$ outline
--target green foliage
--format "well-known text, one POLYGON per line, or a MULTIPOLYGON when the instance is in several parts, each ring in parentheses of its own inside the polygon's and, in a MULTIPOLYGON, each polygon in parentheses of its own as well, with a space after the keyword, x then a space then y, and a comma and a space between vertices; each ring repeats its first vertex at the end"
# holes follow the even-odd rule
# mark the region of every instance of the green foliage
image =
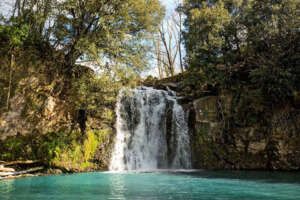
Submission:
POLYGON ((101 130, 91 130, 87 131, 84 141, 81 141, 81 136, 80 132, 73 132, 69 135, 58 140, 59 143, 51 148, 48 148, 54 157, 51 158, 50 164, 57 166, 61 166, 62 167, 71 169, 72 168, 79 170, 85 170, 89 168, 93 168, 97 167, 93 162, 94 157, 96 152, 99 145, 104 145, 107 141, 109 137, 109 131, 105 129, 101 130))
MULTIPOLYGON (((47 164, 79 169, 94 167, 92 161, 98 145, 109 140, 107 127, 111 127, 115 120, 114 109, 118 92, 122 86, 135 86, 138 78, 138 73, 148 65, 148 54, 152 48, 149 42, 151 35, 159 25, 164 15, 164 10, 159 0, 132 0, 124 1, 88 0, 90 1, 74 0, 59 1, 55 0, 21 0, 16 2, 14 9, 9 18, 0 18, 0 115, 8 110, 3 107, 6 100, 11 100, 11 106, 15 106, 15 93, 24 103, 20 101, 20 113, 23 119, 32 126, 45 117, 48 113, 44 112, 47 101, 51 98, 56 99, 60 102, 73 103, 73 105, 66 105, 66 109, 57 108, 67 113, 66 121, 76 126, 76 110, 86 110, 88 129, 94 125, 101 131, 88 131, 84 134, 77 131, 67 133, 59 131, 42 135, 37 134, 19 135, 0 142, 0 160, 41 159, 47 164), (95 72, 88 67, 76 65, 77 61, 87 66, 100 67, 95 72)), ((46 132, 54 130, 60 130, 60 124, 46 131, 42 130, 36 132, 46 132)))
POLYGON ((189 53, 194 55, 198 58, 197 61, 197 65, 202 65, 208 63, 215 63, 216 59, 222 54, 222 48, 225 44, 225 41, 223 37, 226 27, 231 23, 230 14, 222 2, 218 3, 214 6, 212 6, 207 2, 203 2, 199 4, 201 5, 201 9, 195 8, 191 8, 189 11, 189 36, 191 37, 186 37, 186 43, 187 49, 189 53), (194 43, 197 42, 197 44, 194 43))
POLYGON ((114 102, 113 94, 120 85, 131 85, 133 80, 137 78, 139 72, 148 66, 148 54, 151 48, 149 41, 151 35, 160 23, 164 15, 164 10, 159 0, 142 0, 118 1, 92 0, 88 1, 74 0, 61 1, 51 0, 39 0, 35 1, 27 0, 20 0, 15 5, 14 9, 15 13, 10 13, 9 18, 0 17, 0 110, 4 108, 4 104, 10 89, 12 89, 10 97, 13 97, 15 89, 19 88, 19 81, 28 76, 42 77, 44 82, 54 83, 53 88, 60 91, 53 94, 62 96, 70 93, 69 88, 78 89, 77 98, 77 107, 84 108, 90 110, 95 109, 99 103, 94 98, 106 96, 100 104, 105 104, 109 101, 114 102), (78 65, 74 64, 79 61, 86 65, 98 66, 101 72, 106 71, 97 77, 91 75, 91 70, 86 70, 78 75, 78 65), (10 70, 12 52, 15 59, 14 69, 10 70), (11 80, 8 75, 11 71, 13 75, 11 80))
POLYGON ((25 136, 27 137, 22 137, 10 138, 4 142, 2 140, 0 143, 1 144, 0 149, 1 152, 0 157, 1 160, 5 160, 10 161, 26 159, 32 159, 34 160, 35 158, 32 147, 31 142, 33 138, 33 136, 25 136))
MULTIPOLYGON (((0 63, 0 101, 1 99, 0 108, 4 106, 5 99, 7 99, 8 91, 10 96, 15 89, 16 85, 12 83, 12 77, 13 71, 19 70, 14 65, 15 59, 15 55, 19 55, 21 48, 24 44, 24 40, 25 42, 29 36, 29 26, 24 21, 17 17, 11 17, 10 24, 6 24, 0 25, 0 57, 2 61, 0 63)), ((18 76, 13 77, 18 79, 18 76)))
POLYGON ((92 130, 88 131, 83 141, 81 133, 78 131, 74 131, 70 133, 66 133, 62 132, 58 133, 50 133, 44 136, 30 135, 14 137, 1 142, 0 150, 1 150, 0 160, 12 161, 17 160, 42 160, 46 164, 52 166, 57 166, 70 169, 80 170, 84 170, 91 167, 94 167, 93 159, 98 146, 106 142, 109 136, 109 131, 105 130, 92 130))
POLYGON ((264 125, 267 124, 267 120, 271 118, 271 116, 268 116, 269 108, 267 107, 268 103, 269 102, 264 102, 264 100, 261 95, 261 92, 258 90, 254 90, 252 89, 250 90, 246 88, 243 88, 239 90, 241 91, 237 91, 235 97, 232 101, 232 105, 233 109, 232 113, 229 113, 229 118, 233 117, 234 121, 231 121, 231 125, 235 127, 251 127, 260 124, 264 125))
POLYGON ((5 40, 8 41, 8 44, 10 51, 14 48, 23 45, 24 41, 26 41, 29 36, 29 30, 30 32, 29 26, 24 20, 19 17, 12 17, 10 20, 9 24, 1 25, 0 28, 0 36, 1 40, 5 40))
POLYGON ((299 85, 300 68, 299 64, 300 52, 299 45, 300 31, 300 2, 285 0, 279 1, 265 0, 267 1, 239 0, 220 0, 214 1, 200 0, 185 0, 183 8, 187 16, 185 23, 186 31, 184 34, 187 51, 187 62, 190 69, 195 69, 204 73, 208 83, 212 85, 218 85, 231 84, 237 81, 233 74, 249 73, 243 81, 261 88, 261 94, 272 98, 277 102, 292 96, 293 91, 299 90, 299 85))
POLYGON ((117 80, 112 74, 107 72, 108 73, 104 72, 97 75, 93 73, 85 73, 79 78, 73 80, 71 95, 72 95, 72 101, 74 102, 76 110, 82 109, 86 111, 88 115, 101 119, 101 121, 106 122, 112 123, 115 114, 111 113, 114 108, 115 104, 117 100, 117 96, 119 91, 123 85, 122 81, 117 80))
POLYGON ((61 73, 70 74, 78 59, 98 62, 99 65, 106 65, 102 61, 107 60, 130 67, 136 70, 140 69, 147 62, 145 58, 148 50, 150 46, 146 42, 150 33, 152 33, 159 24, 164 14, 163 8, 158 0, 131 0, 127 1, 117 0, 113 1, 99 0, 91 0, 87 1, 75 0, 68 0, 64 1, 50 0, 45 1, 41 0, 34 1, 28 0, 21 0, 15 6, 15 11, 16 9, 19 22, 22 18, 29 26, 34 44, 38 44, 37 48, 41 49, 43 42, 53 50, 48 56, 59 62, 61 73))

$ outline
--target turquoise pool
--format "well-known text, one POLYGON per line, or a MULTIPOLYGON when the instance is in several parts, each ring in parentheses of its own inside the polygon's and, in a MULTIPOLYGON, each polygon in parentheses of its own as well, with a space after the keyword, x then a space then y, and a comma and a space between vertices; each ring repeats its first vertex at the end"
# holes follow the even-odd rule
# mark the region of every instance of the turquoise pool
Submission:
POLYGON ((12 180, 4 180, 0 181, 0 200, 188 200, 192 199, 203 200, 300 200, 300 173, 259 172, 248 172, 230 171, 222 172, 216 171, 180 172, 168 172, 137 173, 90 173, 70 175, 64 175, 37 177, 24 178, 12 180))

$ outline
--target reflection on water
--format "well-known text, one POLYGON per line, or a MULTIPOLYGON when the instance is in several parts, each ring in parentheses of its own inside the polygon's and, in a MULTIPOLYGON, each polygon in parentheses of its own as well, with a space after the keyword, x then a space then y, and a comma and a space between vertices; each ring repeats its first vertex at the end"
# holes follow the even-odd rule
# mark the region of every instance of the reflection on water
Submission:
POLYGON ((11 180, 5 180, 1 181, 0 188, 0 197, 1 197, 0 199, 2 200, 2 198, 4 199, 8 199, 10 198, 10 194, 14 192, 14 181, 16 180, 12 179, 9 179, 11 180))
POLYGON ((109 182, 111 197, 108 198, 111 200, 126 200, 125 195, 126 191, 126 187, 124 179, 124 176, 121 174, 111 174, 111 176, 109 178, 109 182))

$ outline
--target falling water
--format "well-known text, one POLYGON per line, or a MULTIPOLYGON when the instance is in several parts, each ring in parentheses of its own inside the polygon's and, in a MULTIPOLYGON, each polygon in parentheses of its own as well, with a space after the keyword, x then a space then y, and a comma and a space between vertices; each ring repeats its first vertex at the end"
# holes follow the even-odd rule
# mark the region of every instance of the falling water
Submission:
POLYGON ((110 164, 110 170, 114 171, 135 170, 177 169, 191 169, 190 141, 188 133, 188 127, 185 114, 182 108, 177 102, 175 92, 171 91, 158 90, 147 87, 139 87, 135 89, 125 89, 120 92, 116 109, 117 119, 117 133, 115 141, 115 145, 110 164))

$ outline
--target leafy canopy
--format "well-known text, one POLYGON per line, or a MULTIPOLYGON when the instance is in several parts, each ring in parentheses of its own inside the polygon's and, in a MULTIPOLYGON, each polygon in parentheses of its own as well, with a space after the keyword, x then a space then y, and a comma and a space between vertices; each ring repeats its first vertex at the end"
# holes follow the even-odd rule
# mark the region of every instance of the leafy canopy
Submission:
POLYGON ((263 1, 247 0, 184 0, 183 9, 187 16, 185 23, 186 30, 184 34, 187 52, 187 56, 186 60, 190 68, 204 72, 208 82, 215 85, 220 84, 232 84, 237 80, 231 76, 233 71, 237 71, 248 74, 244 80, 251 84, 255 84, 262 92, 262 94, 271 96, 278 100, 281 100, 288 96, 291 96, 294 91, 299 89, 300 67, 300 51, 299 47, 300 35, 300 1, 280 0, 267 0, 263 1))
POLYGON ((145 63, 145 57, 148 46, 146 41, 149 34, 153 32, 159 24, 164 14, 164 11, 159 0, 116 0, 112 1, 106 0, 66 0, 62 1, 58 0, 17 0, 13 15, 24 21, 18 21, 19 26, 23 23, 28 24, 35 44, 39 41, 46 43, 45 48, 47 49, 51 48, 54 52, 51 59, 56 59, 65 72, 70 73, 74 65, 79 58, 86 61, 94 60, 103 65, 108 61, 139 69, 140 65, 145 63))

